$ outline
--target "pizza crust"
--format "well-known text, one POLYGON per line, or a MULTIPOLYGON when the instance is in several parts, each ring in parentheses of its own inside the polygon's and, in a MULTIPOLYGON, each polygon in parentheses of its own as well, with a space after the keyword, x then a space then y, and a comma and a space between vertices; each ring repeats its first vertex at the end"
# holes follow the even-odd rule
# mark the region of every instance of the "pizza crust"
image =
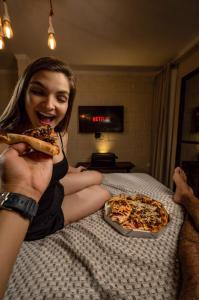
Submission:
POLYGON ((9 145, 15 144, 20 142, 29 144, 33 149, 44 153, 49 155, 52 156, 59 154, 59 149, 58 145, 53 145, 49 143, 33 137, 21 134, 7 133, 4 135, 0 135, 0 141, 1 143, 5 143, 9 145))

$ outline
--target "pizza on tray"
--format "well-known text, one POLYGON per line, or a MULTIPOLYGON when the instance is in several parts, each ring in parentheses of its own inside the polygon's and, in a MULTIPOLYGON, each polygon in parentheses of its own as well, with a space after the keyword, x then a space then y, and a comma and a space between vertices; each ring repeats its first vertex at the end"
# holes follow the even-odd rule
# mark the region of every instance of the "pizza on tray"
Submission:
POLYGON ((165 226, 166 226, 169 220, 168 214, 163 205, 158 201, 148 197, 144 195, 131 195, 133 196, 123 194, 113 196, 108 202, 109 207, 110 205, 110 210, 107 216, 114 222, 119 223, 122 228, 129 230, 140 230, 152 232, 157 232, 165 226))

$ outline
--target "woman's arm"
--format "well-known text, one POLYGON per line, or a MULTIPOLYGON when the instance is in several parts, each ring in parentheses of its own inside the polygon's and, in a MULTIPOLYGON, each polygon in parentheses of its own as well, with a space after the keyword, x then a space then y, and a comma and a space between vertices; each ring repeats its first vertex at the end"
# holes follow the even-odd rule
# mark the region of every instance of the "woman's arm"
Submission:
MULTIPOLYGON (((86 168, 82 166, 77 167, 77 168, 70 165, 69 166, 68 173, 78 173, 86 170, 86 168)), ((66 132, 62 138, 63 145, 65 153, 66 155, 67 153, 68 137, 68 133, 66 132)))

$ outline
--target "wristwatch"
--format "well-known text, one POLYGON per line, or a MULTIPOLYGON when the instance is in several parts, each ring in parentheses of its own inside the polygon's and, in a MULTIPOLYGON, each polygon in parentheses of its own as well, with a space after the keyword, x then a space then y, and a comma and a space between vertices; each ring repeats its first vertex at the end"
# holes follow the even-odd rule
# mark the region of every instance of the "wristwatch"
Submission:
POLYGON ((11 211, 15 211, 22 215, 24 218, 28 218, 31 221, 36 214, 38 209, 38 203, 33 199, 23 195, 16 193, 6 192, 2 192, 4 193, 0 193, 0 209, 3 209, 11 211))

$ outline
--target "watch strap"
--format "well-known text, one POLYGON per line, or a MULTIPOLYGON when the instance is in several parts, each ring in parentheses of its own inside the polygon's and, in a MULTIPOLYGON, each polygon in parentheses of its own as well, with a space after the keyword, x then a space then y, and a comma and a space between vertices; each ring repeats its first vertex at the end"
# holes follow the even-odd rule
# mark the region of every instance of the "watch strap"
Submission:
POLYGON ((7 192, 9 193, 1 193, 1 197, 2 201, 0 203, 0 209, 4 209, 11 210, 18 212, 24 217, 30 219, 32 222, 33 217, 36 215, 38 208, 38 203, 33 199, 29 197, 16 193, 11 193, 7 192))

